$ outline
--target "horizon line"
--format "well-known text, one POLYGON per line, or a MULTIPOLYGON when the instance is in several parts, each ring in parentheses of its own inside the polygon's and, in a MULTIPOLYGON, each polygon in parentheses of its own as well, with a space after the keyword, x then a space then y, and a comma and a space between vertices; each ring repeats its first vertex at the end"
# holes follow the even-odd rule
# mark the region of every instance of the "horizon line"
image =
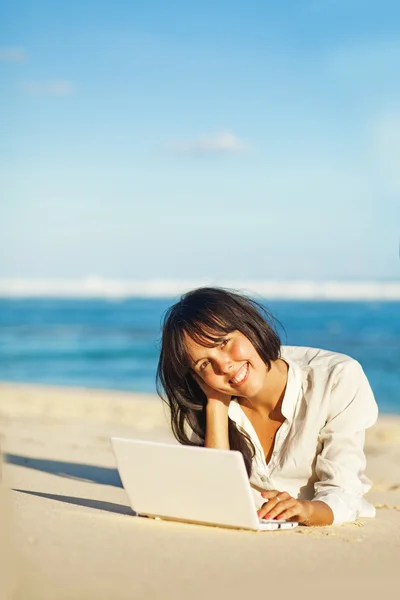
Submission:
POLYGON ((400 300, 400 280, 379 281, 375 280, 361 280, 357 281, 335 280, 317 281, 309 279, 289 280, 265 279, 241 281, 237 280, 183 279, 166 279, 156 278, 145 280, 115 279, 96 276, 57 279, 43 278, 0 278, 0 299, 11 298, 108 299, 121 300, 131 298, 165 298, 174 297, 199 287, 220 287, 239 291, 248 295, 254 294, 267 299, 316 300, 385 300, 396 301, 400 300))

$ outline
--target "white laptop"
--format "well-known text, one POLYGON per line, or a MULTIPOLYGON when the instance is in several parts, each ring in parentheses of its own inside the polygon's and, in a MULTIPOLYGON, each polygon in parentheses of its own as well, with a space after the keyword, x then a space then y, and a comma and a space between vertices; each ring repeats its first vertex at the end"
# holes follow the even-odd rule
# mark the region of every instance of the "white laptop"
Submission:
POLYGON ((131 507, 139 515, 162 519, 257 531, 290 529, 297 526, 297 523, 283 521, 259 519, 255 506, 254 499, 241 452, 211 449, 112 437, 111 441, 121 479, 128 496, 131 507))

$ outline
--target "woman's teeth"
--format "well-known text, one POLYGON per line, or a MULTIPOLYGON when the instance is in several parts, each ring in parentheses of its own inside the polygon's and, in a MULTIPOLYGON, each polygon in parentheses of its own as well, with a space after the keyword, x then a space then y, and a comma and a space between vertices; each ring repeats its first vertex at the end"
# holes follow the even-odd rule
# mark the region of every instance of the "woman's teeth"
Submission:
POLYGON ((248 368, 248 363, 246 363, 238 372, 235 376, 235 377, 230 379, 230 383, 232 383, 236 385, 241 383, 245 378, 247 376, 248 368))

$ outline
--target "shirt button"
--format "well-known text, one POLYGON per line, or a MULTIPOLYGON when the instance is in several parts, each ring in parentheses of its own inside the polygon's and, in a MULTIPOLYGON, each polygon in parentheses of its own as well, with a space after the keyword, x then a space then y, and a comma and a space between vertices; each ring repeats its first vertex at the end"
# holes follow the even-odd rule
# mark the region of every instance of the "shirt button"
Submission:
POLYGON ((263 483, 267 482, 268 481, 268 477, 264 475, 261 475, 260 478, 263 483))

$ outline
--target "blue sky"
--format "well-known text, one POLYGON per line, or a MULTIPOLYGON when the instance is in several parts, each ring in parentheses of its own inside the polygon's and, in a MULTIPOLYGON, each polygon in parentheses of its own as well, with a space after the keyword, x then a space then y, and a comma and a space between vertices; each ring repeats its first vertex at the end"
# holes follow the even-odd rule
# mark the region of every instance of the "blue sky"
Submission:
POLYGON ((386 0, 215 1, 68 1, 7 1, 0 1, 0 73, 2 96, 0 155, 0 277, 63 278, 93 276, 133 279, 168 278, 253 279, 307 279, 322 280, 399 279, 400 192, 400 4, 386 0))

